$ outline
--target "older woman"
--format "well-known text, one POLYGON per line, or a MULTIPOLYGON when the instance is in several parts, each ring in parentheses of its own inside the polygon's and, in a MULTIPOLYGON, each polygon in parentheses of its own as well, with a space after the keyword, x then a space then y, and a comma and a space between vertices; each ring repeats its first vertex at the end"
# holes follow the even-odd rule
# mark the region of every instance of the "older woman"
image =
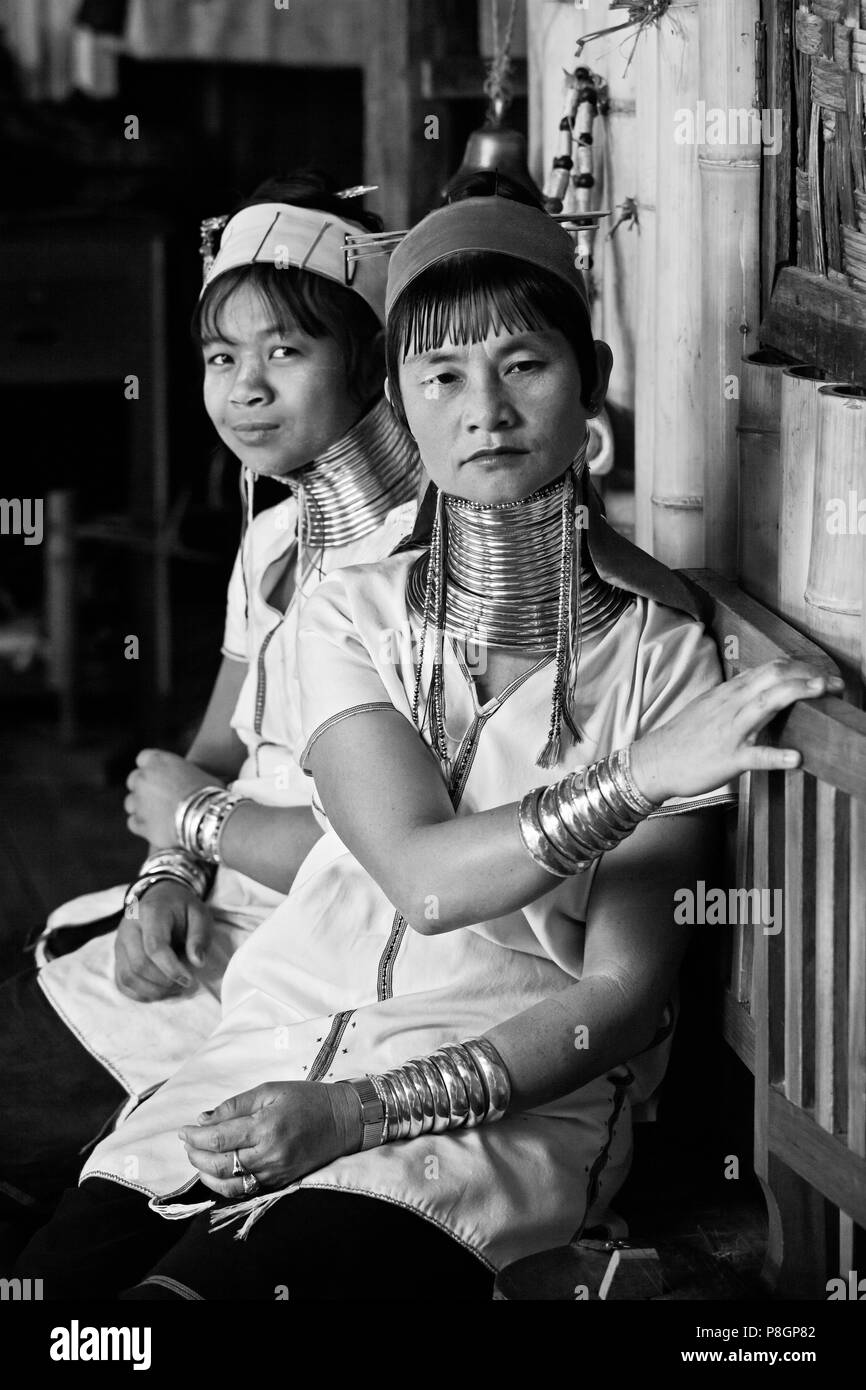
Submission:
POLYGON ((324 833, 300 869, 288 899, 233 958, 223 984, 223 1020, 208 1043, 96 1150, 47 1234, 27 1251, 18 1273, 39 1272, 51 1297, 73 1286, 105 1295, 133 1285, 126 1298, 488 1298, 494 1270, 524 1254, 569 1240, 614 1193, 629 1166, 631 1105, 652 1093, 664 1070, 683 935, 672 917, 676 886, 707 873, 711 833, 703 806, 731 798, 730 779, 747 768, 793 767, 797 754, 755 746, 756 735, 779 708, 827 688, 803 663, 775 664, 723 685, 716 655, 678 579, 608 531, 585 476, 586 418, 603 400, 611 354, 592 338, 585 290, 568 235, 541 211, 494 197, 468 199, 431 214, 396 249, 389 274, 388 360, 391 402, 407 422, 437 489, 430 542, 330 577, 305 608, 299 634, 305 769, 312 774, 324 833))

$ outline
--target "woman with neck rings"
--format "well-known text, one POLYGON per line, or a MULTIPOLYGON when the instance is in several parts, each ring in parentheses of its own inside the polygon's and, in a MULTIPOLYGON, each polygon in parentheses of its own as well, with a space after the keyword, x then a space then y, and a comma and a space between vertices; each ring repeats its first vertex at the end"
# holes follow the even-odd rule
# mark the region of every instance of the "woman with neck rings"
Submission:
POLYGON ((382 397, 385 257, 352 264, 345 254, 352 237, 382 228, 378 219, 335 193, 324 176, 311 172, 269 180, 223 225, 193 318, 193 336, 202 355, 204 405, 223 445, 241 466, 245 512, 241 546, 229 584, 222 662, 205 718, 185 758, 163 750, 143 750, 128 781, 127 824, 152 847, 136 884, 79 898, 53 914, 38 956, 44 968, 21 975, 0 989, 0 1179, 18 1196, 13 1212, 29 1220, 77 1178, 83 1150, 123 1111, 163 1081, 217 1026, 221 977, 231 953, 283 899, 301 862, 321 832, 310 809, 312 786, 296 767, 301 738, 295 640, 299 612, 323 576, 340 564, 384 557, 413 526, 420 471, 417 451, 382 397), (202 854, 177 849, 176 811, 180 802, 207 789, 224 813, 202 854), (254 480, 265 475, 287 485, 286 501, 253 514, 254 480))
POLYGON ((396 249, 389 268, 387 350, 390 400, 413 434, 433 483, 432 528, 389 559, 332 575, 306 606, 299 633, 304 754, 326 830, 304 863, 288 899, 233 958, 224 978, 222 1022, 210 1041, 91 1155, 47 1246, 34 1241, 17 1272, 42 1271, 49 1297, 64 1287, 70 1252, 86 1231, 122 1230, 112 1247, 84 1237, 75 1274, 126 1299, 272 1298, 281 1285, 292 1298, 489 1298, 494 1271, 531 1252, 565 1243, 598 1219, 628 1172, 631 1108, 652 1095, 662 1078, 674 1020, 675 980, 687 933, 672 920, 676 888, 711 871, 714 830, 706 808, 733 799, 732 781, 743 769, 796 767, 797 753, 755 746, 758 733, 780 708, 828 688, 804 662, 774 663, 724 684, 715 650, 678 578, 607 529, 586 475, 586 416, 601 405, 611 360, 606 345, 592 342, 586 292, 568 235, 540 210, 495 196, 470 198, 430 214, 396 249))

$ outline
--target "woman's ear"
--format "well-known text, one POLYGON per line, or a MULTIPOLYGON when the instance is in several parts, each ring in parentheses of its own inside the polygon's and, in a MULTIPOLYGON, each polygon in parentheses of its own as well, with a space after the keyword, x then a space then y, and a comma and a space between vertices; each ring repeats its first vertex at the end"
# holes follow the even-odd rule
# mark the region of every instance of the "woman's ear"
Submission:
POLYGON ((596 362, 596 384, 589 402, 589 413, 593 416, 598 414, 602 409, 606 396, 613 363, 613 356, 609 345, 603 340, 595 340, 594 347, 596 362))

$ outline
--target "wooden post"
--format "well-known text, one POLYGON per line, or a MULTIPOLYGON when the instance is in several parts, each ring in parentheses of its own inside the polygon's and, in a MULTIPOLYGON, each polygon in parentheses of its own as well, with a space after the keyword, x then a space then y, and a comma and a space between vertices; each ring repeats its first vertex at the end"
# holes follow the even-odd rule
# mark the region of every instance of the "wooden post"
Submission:
POLYGON ((638 205, 639 228, 635 342, 635 540, 638 545, 651 552, 653 548, 653 519, 652 498, 655 467, 656 315, 657 157, 658 35, 652 24, 641 34, 636 54, 636 197, 638 205))
POLYGON ((762 133, 761 116, 755 105, 755 30, 759 17, 759 0, 727 0, 723 5, 703 3, 700 7, 700 96, 702 118, 699 123, 698 162, 701 186, 702 298, 701 391, 703 411, 705 564, 731 578, 736 573, 738 470, 737 411, 734 389, 740 357, 756 348, 759 313, 759 230, 762 133))
POLYGON ((410 226, 411 153, 415 134, 410 61, 410 9, 405 0, 380 0, 376 7, 376 17, 366 19, 371 31, 365 42, 363 22, 358 25, 358 42, 366 61, 364 67, 365 98, 364 117, 364 181, 378 186, 379 192, 367 201, 382 214, 387 228, 400 229, 410 226))
POLYGON ((652 502, 654 555, 673 567, 702 566, 704 549, 703 522, 704 449, 702 384, 699 366, 701 351, 701 312, 700 186, 693 126, 690 132, 687 118, 696 119, 698 95, 698 0, 674 0, 658 22, 656 278, 655 319, 655 360, 649 364, 654 386, 654 429, 655 451, 652 502))

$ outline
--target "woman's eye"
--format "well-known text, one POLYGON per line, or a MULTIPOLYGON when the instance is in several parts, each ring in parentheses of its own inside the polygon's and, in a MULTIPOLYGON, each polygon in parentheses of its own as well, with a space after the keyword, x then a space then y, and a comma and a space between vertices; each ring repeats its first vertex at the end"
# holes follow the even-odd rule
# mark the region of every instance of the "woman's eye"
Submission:
POLYGON ((442 386, 450 384, 457 379, 456 374, 452 372, 445 371, 424 379, 421 384, 425 389, 434 385, 442 386))
POLYGON ((514 371, 523 372, 528 370, 532 370, 544 364, 539 359, 523 359, 510 364, 508 371, 510 372, 514 371))
POLYGON ((230 354, 223 352, 219 352, 206 356, 206 366, 221 367, 227 365, 232 361, 230 354))
POLYGON ((298 349, 286 345, 279 345, 273 349, 272 356, 281 360, 285 360, 292 356, 298 355, 298 349))

